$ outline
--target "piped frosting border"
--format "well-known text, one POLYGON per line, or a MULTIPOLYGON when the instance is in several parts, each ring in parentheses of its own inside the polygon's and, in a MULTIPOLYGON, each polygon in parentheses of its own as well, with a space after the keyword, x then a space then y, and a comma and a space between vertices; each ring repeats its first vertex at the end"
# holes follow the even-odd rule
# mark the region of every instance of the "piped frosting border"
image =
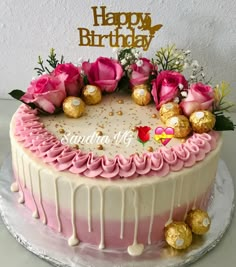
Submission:
POLYGON ((65 171, 91 178, 99 178, 118 179, 125 178, 130 179, 137 178, 141 175, 164 177, 172 171, 178 171, 186 167, 191 167, 197 162, 202 161, 210 151, 215 149, 217 145, 217 141, 219 137, 219 133, 214 131, 207 133, 199 134, 195 133, 183 143, 170 148, 164 147, 152 152, 146 152, 141 155, 132 154, 128 159, 121 155, 117 155, 111 159, 106 156, 95 156, 92 152, 86 153, 80 150, 64 145, 51 133, 45 129, 44 124, 41 122, 36 110, 32 110, 25 105, 21 105, 13 118, 15 126, 14 133, 16 140, 38 157, 44 162, 53 166, 60 171, 65 171))

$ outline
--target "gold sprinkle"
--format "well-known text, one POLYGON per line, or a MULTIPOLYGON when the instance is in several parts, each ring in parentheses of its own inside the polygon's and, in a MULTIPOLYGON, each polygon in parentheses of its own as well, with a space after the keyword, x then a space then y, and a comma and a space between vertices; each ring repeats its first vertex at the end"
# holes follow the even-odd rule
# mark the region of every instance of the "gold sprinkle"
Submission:
POLYGON ((109 116, 113 116, 115 114, 113 112, 109 112, 109 116))
POLYGON ((123 112, 122 111, 118 111, 117 114, 121 116, 122 114, 123 116, 123 112))
POLYGON ((103 150, 103 146, 100 144, 98 145, 97 146, 98 151, 99 150, 103 150))
POLYGON ((131 128, 131 131, 135 132, 137 129, 135 126, 131 128))
POLYGON ((150 146, 146 149, 150 152, 153 152, 153 147, 150 146))
POLYGON ((77 144, 76 143, 73 147, 73 148, 78 149, 79 149, 79 145, 77 144))
POLYGON ((97 131, 97 135, 99 136, 103 136, 103 132, 101 131, 97 131))
POLYGON ((64 134, 65 132, 65 131, 62 127, 60 130, 59 128, 59 133, 64 134))
POLYGON ((185 143, 186 141, 186 139, 184 138, 180 140, 182 141, 180 142, 185 143))
POLYGON ((119 104, 123 104, 125 102, 121 99, 117 101, 119 104))
POLYGON ((152 114, 152 118, 157 118, 157 114, 152 114))

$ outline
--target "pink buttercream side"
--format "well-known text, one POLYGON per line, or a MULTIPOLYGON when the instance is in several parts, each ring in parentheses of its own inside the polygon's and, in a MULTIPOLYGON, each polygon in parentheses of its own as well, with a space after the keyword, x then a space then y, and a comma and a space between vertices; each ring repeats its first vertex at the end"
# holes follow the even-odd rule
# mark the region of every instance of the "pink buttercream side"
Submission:
POLYGON ((152 175, 163 177, 167 175, 170 171, 178 171, 185 167, 191 167, 197 162, 203 160, 210 151, 216 148, 219 133, 213 131, 209 133, 199 134, 194 133, 185 143, 177 145, 171 148, 162 148, 157 151, 151 152, 146 152, 139 156, 135 154, 130 156, 129 158, 125 158, 121 155, 117 155, 112 160, 104 156, 95 156, 92 152, 86 153, 64 145, 52 134, 45 129, 36 111, 31 109, 24 105, 22 105, 17 112, 15 118, 15 136, 18 142, 22 143, 25 148, 27 148, 38 157, 42 159, 44 162, 54 166, 57 170, 62 171, 68 170, 72 173, 79 174, 87 177, 115 179, 120 178, 135 178, 141 175, 153 176, 152 175))
MULTIPOLYGON (((105 248, 126 248, 133 243, 134 235, 134 220, 124 222, 124 230, 123 239, 120 238, 120 229, 121 223, 120 221, 108 220, 106 219, 104 223, 104 232, 105 248)), ((25 205, 33 212, 37 209, 38 211, 40 220, 44 221, 44 211, 46 215, 46 222, 48 226, 57 232, 59 226, 56 214, 56 207, 54 202, 43 201, 42 206, 37 196, 32 197, 32 195, 28 189, 24 188, 25 205)), ((91 217, 91 232, 88 231, 88 219, 77 215, 76 218, 76 230, 79 240, 85 243, 99 246, 101 240, 100 223, 100 219, 91 217)), ((153 244, 164 240, 164 227, 169 218, 170 211, 154 217, 153 220, 153 226, 151 236, 151 243, 153 244)), ((59 215, 61 223, 61 232, 67 239, 72 235, 71 212, 70 210, 59 209, 59 215)), ((145 244, 148 244, 148 234, 150 222, 150 217, 139 219, 138 228, 138 242, 145 244)), ((191 210, 193 207, 193 203, 185 204, 179 207, 175 207, 173 211, 173 221, 183 221, 187 210, 191 210)), ((195 207, 205 210, 207 209, 212 190, 211 186, 207 191, 196 200, 195 207)))

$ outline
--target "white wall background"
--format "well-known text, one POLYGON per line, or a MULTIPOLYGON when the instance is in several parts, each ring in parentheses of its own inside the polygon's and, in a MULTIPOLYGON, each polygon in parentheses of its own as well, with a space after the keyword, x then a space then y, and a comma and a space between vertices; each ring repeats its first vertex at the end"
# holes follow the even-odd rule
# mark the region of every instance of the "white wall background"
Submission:
MULTIPOLYGON (((84 27, 92 29, 93 20, 91 6, 96 5, 106 5, 111 12, 119 11, 150 12, 154 24, 161 23, 165 26, 158 32, 149 49, 146 56, 152 57, 156 49, 169 43, 176 43, 177 47, 189 49, 202 65, 207 67, 207 73, 216 82, 223 80, 229 81, 234 89, 231 100, 236 101, 236 0, 141 0, 137 1, 117 0, 92 1, 80 0, 30 0, 0 0, 0 98, 8 98, 7 91, 18 88, 25 91, 31 78, 37 74, 32 70, 36 65, 38 55, 47 56, 50 48, 54 47, 58 55, 64 54, 67 61, 76 62, 79 57, 94 59, 99 55, 111 56, 111 48, 78 47, 79 39, 78 27, 84 27)), ((108 28, 95 29, 97 30, 107 32, 108 28)))

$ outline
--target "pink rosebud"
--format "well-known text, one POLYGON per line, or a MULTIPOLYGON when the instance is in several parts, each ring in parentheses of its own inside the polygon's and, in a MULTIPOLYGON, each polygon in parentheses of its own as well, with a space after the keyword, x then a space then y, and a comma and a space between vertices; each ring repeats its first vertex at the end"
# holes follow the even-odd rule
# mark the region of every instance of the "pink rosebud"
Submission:
POLYGON ((119 62, 113 59, 103 57, 99 57, 95 62, 91 63, 87 62, 83 62, 82 67, 83 70, 85 75, 87 75, 88 80, 90 84, 98 86, 102 91, 109 92, 113 92, 117 87, 118 83, 121 78, 123 74, 123 70, 119 62))
POLYGON ((135 63, 130 66, 130 68, 132 71, 130 77, 130 83, 132 87, 138 85, 143 84, 147 82, 152 71, 156 69, 149 59, 145 58, 140 58, 140 60, 142 63, 140 67, 139 64, 135 63))
POLYGON ((183 113, 187 116, 189 116, 194 112, 198 110, 211 110, 214 99, 214 94, 213 90, 210 86, 206 85, 203 84, 199 82, 191 85, 189 90, 188 91, 188 95, 180 104, 181 109, 182 107, 183 113))
POLYGON ((55 112, 56 108, 60 108, 64 99, 66 98, 66 94, 64 82, 57 78, 48 74, 45 74, 40 76, 35 80, 31 81, 26 93, 22 96, 20 100, 24 101, 26 103, 34 103, 36 106, 49 113, 52 114, 55 112))
POLYGON ((160 109, 161 105, 168 102, 173 101, 177 96, 179 92, 179 88, 183 89, 187 89, 188 87, 188 83, 183 75, 178 72, 172 71, 162 71, 157 77, 156 79, 152 81, 152 89, 151 93, 154 99, 157 109, 160 109))
POLYGON ((82 79, 80 73, 80 69, 72 64, 73 63, 66 63, 64 64, 59 64, 55 69, 52 74, 53 75, 57 77, 62 81, 64 81, 66 90, 68 96, 78 96, 82 87, 83 83, 82 84, 82 79))

